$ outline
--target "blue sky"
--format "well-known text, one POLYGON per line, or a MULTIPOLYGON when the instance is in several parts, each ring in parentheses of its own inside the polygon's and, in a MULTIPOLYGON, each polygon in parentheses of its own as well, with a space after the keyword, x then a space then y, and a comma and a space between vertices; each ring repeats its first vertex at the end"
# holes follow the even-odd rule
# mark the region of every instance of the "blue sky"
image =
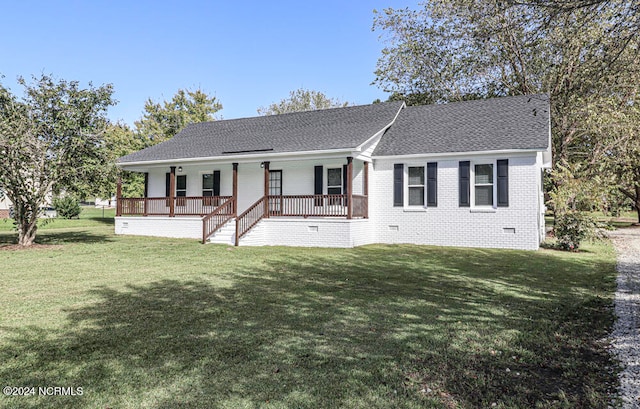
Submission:
POLYGON ((18 95, 21 91, 15 80, 18 75, 28 77, 45 73, 60 78, 98 85, 113 83, 118 104, 109 111, 109 118, 131 124, 141 117, 146 98, 160 101, 171 98, 179 88, 200 89, 217 97, 224 107, 216 117, 228 119, 258 115, 256 109, 287 97, 290 91, 300 88, 320 91, 331 97, 357 104, 367 104, 378 98, 384 100, 389 96, 373 85, 375 65, 384 44, 379 38, 380 32, 372 32, 373 9, 418 7, 417 0, 381 0, 359 1, 331 0, 302 2, 296 1, 98 1, 13 1, 2 4, 3 21, 0 27, 0 71, 2 84, 18 95))

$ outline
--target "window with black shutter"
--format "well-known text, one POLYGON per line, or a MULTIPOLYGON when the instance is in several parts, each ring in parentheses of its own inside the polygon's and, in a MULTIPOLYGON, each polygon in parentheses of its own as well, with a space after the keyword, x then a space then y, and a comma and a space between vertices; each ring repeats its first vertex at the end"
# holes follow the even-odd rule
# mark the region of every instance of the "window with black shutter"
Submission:
POLYGON ((218 206, 219 202, 217 198, 220 194, 220 171, 214 171, 213 173, 203 174, 202 177, 202 196, 206 198, 203 201, 203 205, 208 206, 218 206))

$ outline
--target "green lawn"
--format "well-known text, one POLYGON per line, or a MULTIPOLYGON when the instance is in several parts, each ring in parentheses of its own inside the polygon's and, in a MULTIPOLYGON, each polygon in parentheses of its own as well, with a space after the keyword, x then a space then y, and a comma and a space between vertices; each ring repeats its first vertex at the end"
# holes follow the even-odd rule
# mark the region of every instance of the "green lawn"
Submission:
POLYGON ((54 221, 40 230, 38 242, 57 246, 15 251, 6 246, 15 236, 6 226, 0 228, 0 379, 4 385, 39 386, 83 387, 83 396, 0 396, 0 407, 46 408, 464 408, 547 408, 606 407, 616 373, 604 341, 612 325, 612 302, 615 280, 613 249, 606 243, 587 244, 580 254, 543 250, 539 252, 377 245, 345 250, 268 247, 253 248, 201 245, 197 241, 113 236, 113 221, 84 213, 80 220, 54 221))

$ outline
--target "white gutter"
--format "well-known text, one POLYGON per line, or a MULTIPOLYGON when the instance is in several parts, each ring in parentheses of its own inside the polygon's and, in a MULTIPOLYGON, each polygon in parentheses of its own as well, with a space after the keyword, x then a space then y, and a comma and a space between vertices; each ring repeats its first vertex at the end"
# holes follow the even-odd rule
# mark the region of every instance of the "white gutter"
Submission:
POLYGON ((523 154, 538 152, 545 152, 547 148, 531 148, 529 149, 515 149, 497 150, 479 151, 457 152, 431 153, 410 154, 398 155, 382 155, 372 157, 375 159, 392 159, 411 158, 434 157, 452 157, 467 156, 490 155, 523 154))
POLYGON ((242 163, 266 160, 270 158, 280 158, 293 157, 288 160, 296 160, 296 157, 321 155, 330 156, 336 156, 340 154, 351 154, 359 152, 358 148, 341 148, 337 149, 309 151, 269 153, 261 152, 258 154, 236 155, 190 158, 181 158, 147 161, 125 162, 117 163, 117 167, 132 166, 148 166, 176 163, 185 164, 183 163, 206 162, 216 161, 228 163, 235 162, 242 163))

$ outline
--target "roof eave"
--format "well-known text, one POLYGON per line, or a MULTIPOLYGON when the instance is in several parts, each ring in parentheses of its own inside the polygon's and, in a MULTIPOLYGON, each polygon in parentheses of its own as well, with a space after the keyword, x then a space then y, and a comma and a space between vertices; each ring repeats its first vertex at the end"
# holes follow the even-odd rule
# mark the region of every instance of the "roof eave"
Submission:
POLYGON ((434 157, 451 157, 470 156, 493 155, 510 155, 543 152, 547 151, 547 148, 529 148, 527 149, 514 149, 492 150, 477 151, 457 152, 424 153, 387 155, 372 155, 373 159, 390 159, 411 158, 434 157))
POLYGON ((185 158, 180 158, 156 160, 144 161, 118 162, 117 166, 121 168, 139 166, 150 166, 177 163, 216 162, 254 162, 260 160, 267 160, 273 158, 288 160, 305 159, 310 157, 327 156, 333 156, 341 154, 354 155, 360 152, 359 147, 343 148, 324 150, 268 153, 239 155, 223 155, 207 157, 185 158))

